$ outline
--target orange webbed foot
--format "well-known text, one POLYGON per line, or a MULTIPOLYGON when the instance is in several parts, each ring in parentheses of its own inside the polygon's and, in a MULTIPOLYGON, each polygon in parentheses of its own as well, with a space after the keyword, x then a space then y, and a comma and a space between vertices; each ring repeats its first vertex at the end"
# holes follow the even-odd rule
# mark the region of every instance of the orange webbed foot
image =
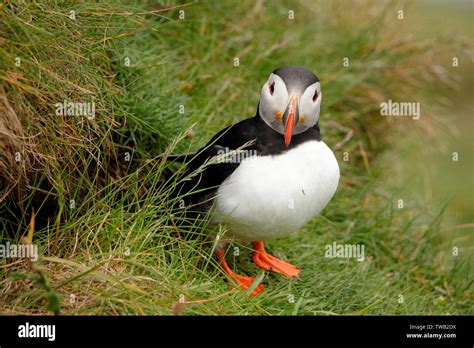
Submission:
POLYGON ((263 242, 254 242, 253 245, 254 249, 253 258, 254 263, 261 268, 270 271, 276 272, 282 274, 287 277, 292 278, 298 278, 300 272, 299 268, 295 266, 277 258, 269 254, 265 251, 263 242))
MULTIPOLYGON (((235 281, 238 287, 244 290, 248 290, 254 282, 255 278, 236 274, 231 270, 226 261, 224 257, 224 249, 217 249, 215 253, 226 274, 235 281)), ((263 284, 259 284, 250 294, 250 297, 254 297, 264 291, 264 287, 263 284)), ((229 278, 228 281, 232 281, 229 278)))
MULTIPOLYGON (((244 276, 236 274, 234 274, 229 276, 237 283, 238 287, 244 290, 248 290, 251 286, 255 279, 254 277, 244 276)), ((264 291, 264 287, 263 284, 259 284, 250 294, 250 297, 253 297, 259 294, 264 291)))

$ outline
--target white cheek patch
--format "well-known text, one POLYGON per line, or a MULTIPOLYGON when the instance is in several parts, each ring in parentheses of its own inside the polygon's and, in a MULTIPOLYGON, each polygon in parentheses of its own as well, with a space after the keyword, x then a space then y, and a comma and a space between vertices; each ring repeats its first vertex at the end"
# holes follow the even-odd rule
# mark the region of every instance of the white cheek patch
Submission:
POLYGON ((288 92, 285 84, 283 80, 277 75, 271 74, 266 84, 267 90, 268 92, 265 94, 269 97, 268 99, 269 107, 275 110, 283 112, 285 110, 280 110, 286 106, 286 102, 288 99, 288 92), (272 83, 273 85, 273 94, 270 94, 270 88, 269 88, 272 83))
POLYGON ((321 92, 320 83, 316 82, 306 88, 300 99, 299 111, 300 115, 304 115, 304 120, 302 124, 308 127, 311 127, 315 125, 319 118, 320 107, 321 103, 322 96, 321 92), (318 94, 316 101, 313 101, 313 98, 316 90, 318 94))
POLYGON ((288 99, 288 92, 284 81, 277 75, 271 74, 268 80, 263 86, 261 94, 259 112, 262 119, 272 128, 276 131, 280 132, 283 130, 281 122, 277 116, 277 112, 283 114, 285 110, 288 99), (273 82, 273 94, 270 93, 270 87, 273 82))

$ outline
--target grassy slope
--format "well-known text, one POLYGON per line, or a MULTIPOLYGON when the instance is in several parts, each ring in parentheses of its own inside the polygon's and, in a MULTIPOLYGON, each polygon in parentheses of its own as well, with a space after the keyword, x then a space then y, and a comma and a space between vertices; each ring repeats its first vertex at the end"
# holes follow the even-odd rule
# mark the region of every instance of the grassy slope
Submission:
MULTIPOLYGON (((361 4, 339 6, 325 1, 315 7, 309 2, 293 4, 271 2, 237 7, 232 4, 197 4, 185 7, 186 20, 173 22, 151 16, 137 34, 111 41, 110 58, 120 94, 107 108, 117 120, 126 122, 119 132, 127 135, 128 145, 151 161, 136 172, 101 191, 93 190, 81 200, 79 208, 70 210, 65 203, 61 224, 35 233, 35 241, 41 245, 45 256, 43 264, 36 272, 25 271, 24 263, 5 266, 3 313, 45 313, 47 303, 57 309, 55 294, 59 294, 62 314, 170 314, 174 311, 189 314, 450 314, 470 312, 468 270, 460 261, 446 260, 450 246, 440 233, 439 206, 425 209, 412 198, 404 210, 395 209, 398 196, 410 197, 402 185, 380 180, 390 169, 390 162, 377 159, 382 151, 390 153, 391 144, 385 141, 388 123, 392 130, 401 127, 378 116, 378 103, 389 98, 413 96, 419 86, 433 79, 427 46, 406 42, 396 35, 398 22, 393 21, 395 8, 361 4), (159 154, 172 138, 196 122, 193 139, 179 142, 175 153, 196 148, 222 127, 252 115, 255 109, 261 84, 273 68, 285 64, 305 65, 317 71, 323 83, 324 98, 321 125, 325 141, 332 147, 352 129, 355 135, 335 151, 343 171, 340 189, 323 214, 292 236, 269 244, 271 252, 303 268, 301 279, 295 282, 270 274, 265 277, 266 294, 250 300, 242 292, 230 291, 212 257, 212 242, 183 241, 166 206, 166 191, 158 180, 165 164, 152 156, 159 154), (324 258, 324 245, 334 243, 364 243, 367 261, 324 258), (371 6, 368 17, 354 16, 359 9, 371 6), (342 68, 341 59, 346 56, 351 58, 350 68, 342 68), (287 20, 287 9, 295 10, 296 20, 287 20), (342 162, 343 151, 350 154, 350 162, 342 162), (131 58, 131 67, 123 67, 124 57, 131 58), (240 67, 233 67, 233 57, 240 57, 240 67), (176 305, 181 295, 191 303, 176 305), (179 114, 178 105, 185 105, 185 114, 179 114)), ((229 257, 243 273, 257 275, 261 272, 251 264, 249 246, 236 243, 240 253, 236 256, 230 248, 229 257)), ((163 16, 177 18, 178 12, 164 12, 163 16)), ((105 27, 104 19, 97 20, 97 26, 105 27)), ((399 128, 406 135, 409 126, 399 128)))

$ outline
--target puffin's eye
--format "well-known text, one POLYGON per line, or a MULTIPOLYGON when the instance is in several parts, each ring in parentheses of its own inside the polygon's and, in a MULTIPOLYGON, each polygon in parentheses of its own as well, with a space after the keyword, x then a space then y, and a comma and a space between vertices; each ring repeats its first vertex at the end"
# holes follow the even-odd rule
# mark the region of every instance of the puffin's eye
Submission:
POLYGON ((318 97, 318 92, 316 89, 312 99, 314 103, 315 101, 316 103, 316 101, 318 97))
POLYGON ((269 91, 272 96, 274 92, 275 82, 272 82, 270 86, 269 87, 269 91))

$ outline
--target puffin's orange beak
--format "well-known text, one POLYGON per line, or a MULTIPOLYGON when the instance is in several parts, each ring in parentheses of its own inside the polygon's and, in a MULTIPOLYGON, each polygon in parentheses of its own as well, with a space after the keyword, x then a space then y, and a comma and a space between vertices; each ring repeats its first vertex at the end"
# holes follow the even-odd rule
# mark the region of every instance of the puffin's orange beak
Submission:
POLYGON ((284 137, 286 146, 289 146, 293 133, 294 126, 298 123, 299 118, 298 103, 298 98, 296 94, 292 94, 290 97, 290 101, 288 106, 285 112, 283 117, 283 121, 285 125, 285 132, 284 137))

